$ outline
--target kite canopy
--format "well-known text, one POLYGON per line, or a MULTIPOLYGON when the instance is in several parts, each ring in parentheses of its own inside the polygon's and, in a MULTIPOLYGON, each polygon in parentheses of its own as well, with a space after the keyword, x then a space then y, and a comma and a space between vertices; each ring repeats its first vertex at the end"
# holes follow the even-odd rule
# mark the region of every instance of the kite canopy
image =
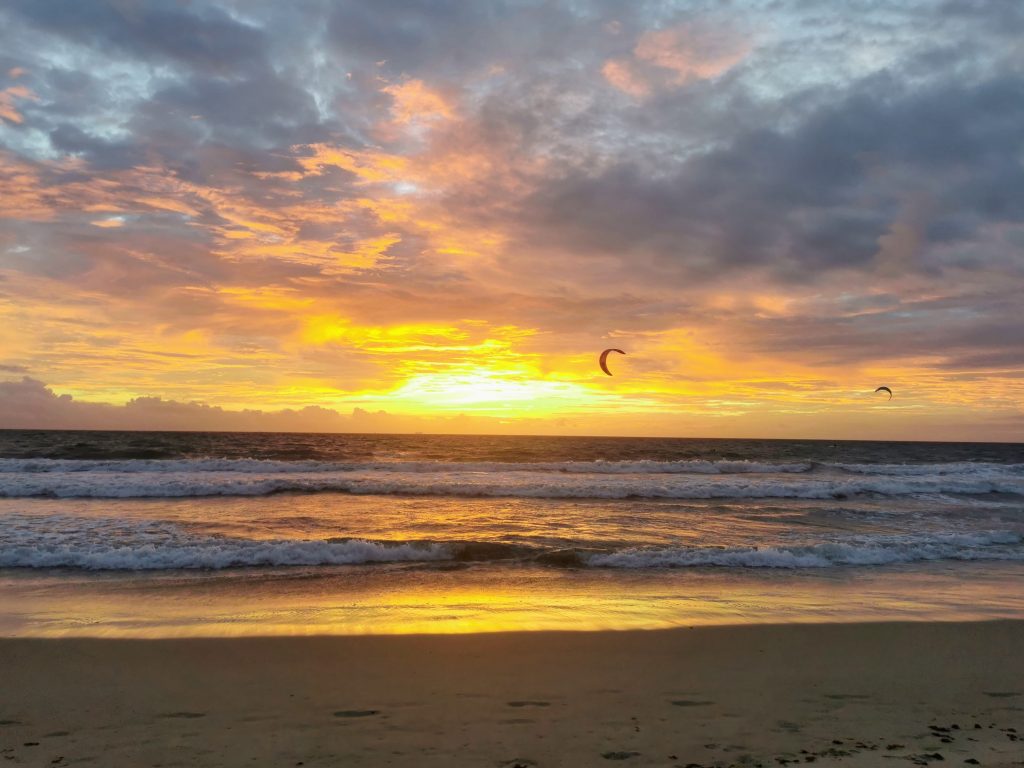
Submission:
POLYGON ((600 356, 599 364, 604 373, 609 376, 613 376, 607 366, 607 358, 610 352, 614 352, 625 355, 626 353, 620 349, 611 348, 603 351, 600 356))
POLYGON ((881 391, 887 392, 889 396, 888 400, 891 400, 893 396, 892 390, 886 386, 880 386, 875 390, 875 394, 881 391))

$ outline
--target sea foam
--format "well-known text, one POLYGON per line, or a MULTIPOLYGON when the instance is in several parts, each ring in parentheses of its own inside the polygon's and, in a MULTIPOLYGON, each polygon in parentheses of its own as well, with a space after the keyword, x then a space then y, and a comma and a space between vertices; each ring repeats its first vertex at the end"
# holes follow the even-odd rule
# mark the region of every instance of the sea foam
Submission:
POLYGON ((0 497, 113 498, 166 498, 216 496, 262 496, 281 492, 422 495, 465 497, 581 498, 607 499, 646 498, 684 499, 767 498, 825 499, 870 494, 897 496, 920 494, 1024 494, 1024 466, 1018 464, 848 465, 771 464, 729 461, 508 463, 492 462, 397 462, 339 463, 210 459, 109 461, 0 459, 0 497))
POLYGON ((1024 560, 1021 535, 1005 531, 994 531, 857 537, 794 546, 734 547, 687 546, 650 548, 630 547, 608 551, 551 549, 493 542, 332 540, 286 539, 256 540, 234 537, 185 534, 171 525, 148 523, 118 537, 92 536, 86 527, 59 531, 23 528, 15 535, 6 534, 0 542, 0 567, 71 568, 94 570, 164 570, 388 564, 418 562, 530 562, 546 566, 632 569, 714 567, 803 569, 843 566, 873 566, 935 560, 1024 560))

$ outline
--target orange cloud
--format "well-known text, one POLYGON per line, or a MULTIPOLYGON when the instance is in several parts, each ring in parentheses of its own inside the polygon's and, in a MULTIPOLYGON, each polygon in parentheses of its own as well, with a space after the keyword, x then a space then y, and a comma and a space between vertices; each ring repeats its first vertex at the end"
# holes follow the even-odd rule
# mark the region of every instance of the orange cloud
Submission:
POLYGON ((45 189, 36 167, 0 150, 0 188, 4 189, 0 197, 0 218, 36 220, 44 220, 52 217, 55 209, 54 195, 45 189))
POLYGON ((144 197, 139 197, 134 202, 159 210, 174 212, 189 216, 196 216, 198 212, 194 207, 189 205, 181 200, 170 198, 144 197))
POLYGON ((451 119, 454 114, 453 108, 438 91, 429 88, 422 80, 410 79, 401 83, 389 85, 380 90, 393 98, 391 112, 393 123, 400 125, 407 125, 411 123, 442 119, 451 119))
POLYGON ((721 75, 743 59, 749 50, 749 43, 741 39, 729 30, 705 24, 687 23, 664 29, 648 31, 641 36, 634 50, 637 59, 663 69, 674 71, 673 83, 681 84, 693 79, 709 79, 721 75))
MULTIPOLYGON (((421 415, 468 410, 518 422, 520 432, 563 427, 529 422, 534 415, 573 420, 576 430, 607 431, 610 421, 582 418, 598 412, 631 432, 717 432, 728 419, 746 419, 739 432, 770 434, 781 412, 824 431, 874 413, 869 390, 882 380, 898 388, 897 408, 928 408, 940 418, 951 408, 1012 412, 1024 399, 1024 379, 1016 371, 990 372, 978 386, 960 387, 941 354, 904 358, 899 363, 903 389, 880 351, 868 362, 813 359, 842 348, 852 314, 838 317, 835 340, 824 335, 815 348, 760 351, 779 336, 802 337, 815 327, 815 302, 836 303, 849 285, 775 286, 754 268, 745 282, 730 271, 715 286, 686 284, 624 243, 625 270, 601 248, 598 214, 580 219, 589 236, 551 259, 559 232, 550 222, 531 229, 520 203, 614 162, 644 135, 626 133, 586 147, 574 131, 587 131, 592 83, 507 94, 525 101, 508 114, 504 77, 485 83, 467 80, 464 88, 495 89, 486 114, 472 114, 475 104, 411 78, 373 90, 368 121, 380 145, 284 144, 256 153, 229 147, 190 148, 201 174, 161 167, 161 148, 146 146, 147 165, 125 168, 74 166, 81 160, 29 161, 0 155, 0 216, 48 224, 0 231, 0 254, 14 254, 0 269, 0 363, 32 372, 77 397, 121 403, 141 394, 241 408, 366 405, 421 415), (629 349, 610 380, 596 369, 596 353, 605 345, 629 349)), ((592 60, 610 85, 640 100, 659 89, 720 76, 743 59, 749 45, 728 32, 689 24, 648 31, 629 49, 601 52, 592 60)), ((901 276, 920 248, 919 221, 908 214, 879 239, 879 274, 884 260, 901 276)), ((30 91, 14 86, 5 90, 11 110, 30 91)), ((689 247, 669 230, 650 235, 689 247)), ((632 211, 630 195, 616 195, 612 203, 632 211)), ((551 219, 580 213, 551 205, 551 219)), ((818 316, 833 320, 842 310, 830 307, 818 316)))
MULTIPOLYGON (((389 154, 375 150, 361 151, 352 151, 324 144, 314 144, 307 147, 314 154, 298 158, 301 165, 309 173, 321 173, 324 167, 333 166, 349 171, 354 174, 361 180, 368 183, 376 183, 401 180, 403 172, 408 168, 408 161, 404 156, 389 154)), ((288 175, 291 180, 298 180, 301 176, 288 175)))

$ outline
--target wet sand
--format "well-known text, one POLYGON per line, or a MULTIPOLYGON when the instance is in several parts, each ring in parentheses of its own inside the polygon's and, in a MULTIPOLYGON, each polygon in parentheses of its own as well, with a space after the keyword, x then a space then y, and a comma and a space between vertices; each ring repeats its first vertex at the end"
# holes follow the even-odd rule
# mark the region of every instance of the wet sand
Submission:
POLYGON ((774 766, 791 762, 852 766, 951 765, 1024 766, 1024 622, 992 622, 711 627, 643 632, 481 634, 430 636, 191 639, 172 640, 0 639, 0 765, 185 766, 650 766, 774 766))

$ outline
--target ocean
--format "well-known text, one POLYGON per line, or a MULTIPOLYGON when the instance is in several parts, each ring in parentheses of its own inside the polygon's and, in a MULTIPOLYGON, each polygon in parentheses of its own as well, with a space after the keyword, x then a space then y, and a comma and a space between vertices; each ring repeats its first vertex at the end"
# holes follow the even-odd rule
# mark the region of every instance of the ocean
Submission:
POLYGON ((476 436, 0 431, 0 636, 92 635, 142 637, 265 634, 452 632, 534 629, 623 629, 752 622, 988 619, 1024 617, 1024 446, 1009 444, 476 436))

